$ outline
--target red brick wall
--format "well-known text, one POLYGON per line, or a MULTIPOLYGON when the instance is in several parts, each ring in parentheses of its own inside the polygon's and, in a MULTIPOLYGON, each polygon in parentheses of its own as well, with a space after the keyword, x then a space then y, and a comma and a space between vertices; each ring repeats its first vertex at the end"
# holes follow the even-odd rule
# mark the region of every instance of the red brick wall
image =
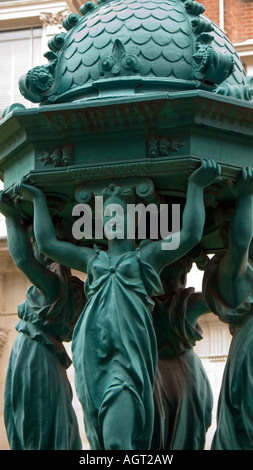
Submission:
MULTIPOLYGON (((232 43, 236 43, 243 42, 248 39, 253 39, 253 0, 224 0, 225 29, 225 33, 232 43)), ((215 23, 219 26, 219 0, 201 0, 206 9, 205 14, 215 23)))
POLYGON ((201 3, 204 5, 205 9, 205 15, 217 25, 219 26, 219 0, 200 0, 200 4, 201 3))

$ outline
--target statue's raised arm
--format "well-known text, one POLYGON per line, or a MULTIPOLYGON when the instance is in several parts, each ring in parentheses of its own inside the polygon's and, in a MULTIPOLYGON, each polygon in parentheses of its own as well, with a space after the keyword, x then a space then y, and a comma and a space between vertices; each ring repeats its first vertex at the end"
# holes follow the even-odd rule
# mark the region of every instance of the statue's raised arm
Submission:
POLYGON ((220 228, 220 235, 225 249, 214 255, 207 267, 203 280, 203 293, 204 299, 211 311, 217 315, 221 321, 228 324, 232 337, 220 392, 217 419, 217 427, 212 444, 212 450, 252 450, 253 422, 252 408, 249 404, 252 394, 253 370, 252 366, 253 336, 253 274, 251 254, 251 248, 253 232, 253 177, 251 168, 245 168, 233 189, 236 197, 235 207, 220 206, 216 210, 216 221, 220 228))
POLYGON ((186 202, 183 214, 182 227, 181 231, 172 235, 178 240, 178 246, 174 249, 170 249, 169 244, 166 250, 166 239, 156 241, 143 249, 143 255, 148 262, 154 267, 156 271, 160 273, 164 267, 174 262, 183 256, 201 241, 205 222, 204 189, 210 185, 221 176, 221 166, 211 159, 203 159, 199 168, 192 173, 189 178, 186 197, 186 202))
POLYGON ((59 288, 59 282, 56 275, 37 260, 35 255, 36 247, 32 245, 32 242, 26 233, 17 208, 7 197, 3 190, 0 194, 0 212, 4 215, 6 226, 8 247, 12 258, 17 267, 22 271, 32 284, 36 286, 46 297, 49 300, 55 298, 55 293, 59 288))
POLYGON ((39 188, 31 185, 25 184, 22 181, 17 184, 15 189, 16 193, 22 196, 26 200, 33 202, 34 210, 34 217, 33 224, 35 236, 39 251, 51 258, 55 261, 64 266, 75 269, 82 272, 86 272, 87 268, 87 263, 89 259, 93 254, 93 249, 76 247, 74 244, 63 241, 59 241, 56 236, 55 230, 51 219, 44 194, 39 188))

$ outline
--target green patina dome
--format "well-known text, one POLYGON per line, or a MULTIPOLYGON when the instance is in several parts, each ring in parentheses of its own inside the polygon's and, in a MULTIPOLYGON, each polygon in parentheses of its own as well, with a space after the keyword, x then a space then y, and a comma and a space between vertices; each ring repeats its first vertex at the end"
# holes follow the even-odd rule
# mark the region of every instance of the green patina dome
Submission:
POLYGON ((250 89, 243 66, 233 46, 222 31, 204 15, 203 5, 191 0, 106 0, 99 3, 86 2, 80 10, 81 14, 72 14, 64 20, 63 25, 68 32, 56 35, 48 44, 50 49, 45 55, 49 63, 33 69, 20 79, 20 91, 28 100, 43 104, 63 103, 86 99, 118 95, 146 94, 156 92, 187 90, 198 88, 247 100, 251 99, 250 89))

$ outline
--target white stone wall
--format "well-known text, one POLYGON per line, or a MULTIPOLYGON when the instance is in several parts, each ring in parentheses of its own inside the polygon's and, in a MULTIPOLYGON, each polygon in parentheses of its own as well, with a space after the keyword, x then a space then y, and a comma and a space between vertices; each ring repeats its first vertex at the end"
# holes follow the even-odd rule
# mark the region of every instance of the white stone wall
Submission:
POLYGON ((203 340, 196 345, 195 350, 202 362, 210 382, 213 394, 213 401, 214 399, 212 418, 212 424, 207 434, 206 443, 206 448, 209 449, 211 445, 213 435, 216 428, 216 416, 218 400, 222 379, 228 351, 231 340, 231 336, 227 326, 219 321, 213 314, 208 314, 201 318, 199 322, 203 332, 203 340))

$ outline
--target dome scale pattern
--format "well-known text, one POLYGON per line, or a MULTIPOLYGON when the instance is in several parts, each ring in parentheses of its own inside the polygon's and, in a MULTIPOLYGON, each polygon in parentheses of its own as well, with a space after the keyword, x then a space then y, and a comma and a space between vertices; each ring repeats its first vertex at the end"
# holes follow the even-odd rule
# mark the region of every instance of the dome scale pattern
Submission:
POLYGON ((225 94, 232 94, 237 97, 246 99, 247 81, 243 66, 233 46, 220 29, 203 15, 204 6, 192 0, 183 1, 179 0, 113 0, 102 2, 98 5, 88 1, 81 9, 82 15, 76 15, 72 26, 64 36, 57 51, 51 45, 51 52, 45 54, 49 59, 49 63, 41 67, 44 89, 40 83, 40 71, 36 70, 37 80, 31 80, 31 71, 20 80, 20 89, 22 94, 32 101, 48 104, 100 97, 100 88, 108 89, 112 95, 114 90, 121 89, 121 94, 128 93, 131 87, 132 93, 147 93, 151 91, 169 91, 200 88, 225 94), (45 74, 48 70, 48 88, 45 91, 45 74))

